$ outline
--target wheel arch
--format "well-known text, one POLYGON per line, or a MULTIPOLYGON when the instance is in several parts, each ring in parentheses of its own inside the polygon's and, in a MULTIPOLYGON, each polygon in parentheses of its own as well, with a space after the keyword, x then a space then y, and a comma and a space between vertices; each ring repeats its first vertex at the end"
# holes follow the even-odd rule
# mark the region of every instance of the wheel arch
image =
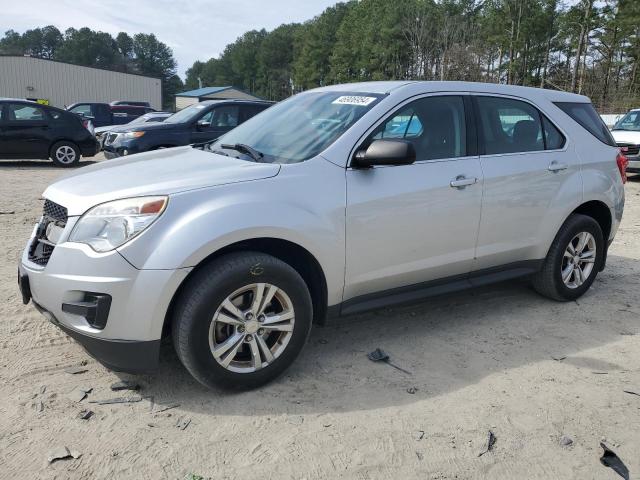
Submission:
POLYGON ((64 142, 70 143, 76 146, 76 147, 80 152, 81 154, 81 150, 79 145, 77 141, 64 137, 62 138, 58 138, 56 139, 51 141, 48 148, 48 152, 52 157, 53 155, 53 150, 54 146, 59 143, 64 142))
POLYGON ((313 308, 313 324, 324 324, 327 314, 328 297, 327 284, 325 274, 318 260, 305 248, 293 242, 278 238, 262 237, 243 240, 230 244, 215 251, 200 261, 184 279, 174 294, 165 315, 162 332, 164 336, 168 334, 176 302, 186 287, 189 280, 193 275, 216 259, 226 254, 234 252, 257 252, 271 255, 283 261, 293 267, 301 276, 306 284, 311 296, 313 308))
POLYGON ((594 219, 599 224, 603 234, 604 241, 607 242, 611 233, 612 223, 612 217, 610 209, 604 202, 597 200, 592 200, 584 203, 579 206, 570 213, 575 214, 580 214, 588 216, 594 219))

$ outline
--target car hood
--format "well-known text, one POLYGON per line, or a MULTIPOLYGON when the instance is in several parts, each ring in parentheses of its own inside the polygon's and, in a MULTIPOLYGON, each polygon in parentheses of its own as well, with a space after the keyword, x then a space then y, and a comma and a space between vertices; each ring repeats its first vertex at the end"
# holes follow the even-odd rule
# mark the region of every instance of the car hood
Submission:
POLYGON ((194 189, 275 177, 281 168, 279 164, 256 163, 203 151, 187 146, 153 151, 102 162, 82 168, 50 185, 44 192, 44 197, 67 208, 69 216, 80 215, 95 205, 116 199, 149 195, 168 195, 194 189))
POLYGON ((610 132, 616 142, 625 143, 640 144, 640 131, 631 131, 619 130, 615 130, 610 132))
POLYGON ((184 124, 176 123, 154 122, 150 123, 133 125, 128 125, 126 124, 111 128, 110 131, 113 133, 120 133, 134 131, 150 131, 169 130, 179 128, 185 125, 184 124))

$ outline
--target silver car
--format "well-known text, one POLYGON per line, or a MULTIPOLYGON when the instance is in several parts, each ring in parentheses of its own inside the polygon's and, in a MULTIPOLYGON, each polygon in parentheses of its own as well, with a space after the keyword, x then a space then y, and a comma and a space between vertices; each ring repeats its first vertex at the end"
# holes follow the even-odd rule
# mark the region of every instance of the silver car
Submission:
POLYGON ((394 304, 417 301, 432 295, 527 276, 539 293, 558 301, 576 300, 589 288, 606 261, 607 250, 620 224, 624 202, 625 161, 587 97, 562 92, 492 84, 396 81, 339 85, 303 92, 264 111, 211 144, 196 148, 188 146, 144 153, 84 168, 46 188, 43 216, 34 229, 19 266, 19 279, 25 303, 30 300, 48 319, 83 344, 90 353, 112 369, 137 372, 153 369, 158 361, 161 337, 169 335, 185 368, 204 385, 249 388, 268 382, 286 369, 300 353, 314 322, 394 304))

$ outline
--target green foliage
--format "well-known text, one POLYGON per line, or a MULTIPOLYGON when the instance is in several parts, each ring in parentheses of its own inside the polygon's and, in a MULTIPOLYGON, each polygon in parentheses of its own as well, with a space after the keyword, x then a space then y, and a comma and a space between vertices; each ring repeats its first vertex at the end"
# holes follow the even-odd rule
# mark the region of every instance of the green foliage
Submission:
POLYGON ((75 29, 71 27, 62 34, 54 25, 28 30, 22 34, 9 29, 0 40, 0 53, 20 55, 25 54, 87 66, 111 69, 119 71, 135 73, 162 78, 163 100, 164 107, 173 105, 173 95, 183 89, 182 81, 176 74, 176 63, 170 48, 160 41, 152 34, 138 34, 133 37, 122 31, 114 39, 109 33, 94 31, 88 28, 75 29))
MULTIPOLYGON (((640 104, 640 0, 478 0, 350 0, 334 5, 304 24, 285 24, 270 32, 263 29, 248 31, 226 47, 218 58, 195 62, 186 72, 185 89, 199 88, 199 78, 203 86, 234 86, 268 99, 279 100, 301 90, 343 82, 398 79, 438 80, 461 80, 504 83, 570 90, 589 95, 601 109, 618 111, 640 104)), ((182 88, 171 50, 152 35, 119 33, 115 39, 108 34, 87 29, 70 29, 62 34, 52 26, 19 34, 9 29, 0 40, 0 53, 29 54, 162 77, 165 98, 182 88)))
POLYGON ((219 58, 196 63, 187 72, 186 88, 197 88, 199 76, 204 86, 233 85, 269 99, 279 100, 295 92, 319 86, 343 82, 396 79, 463 80, 505 83, 572 90, 589 95, 604 110, 620 110, 640 102, 640 0, 580 0, 569 2, 553 0, 352 0, 326 9, 323 13, 301 25, 284 25, 271 32, 251 30, 228 46, 219 58))

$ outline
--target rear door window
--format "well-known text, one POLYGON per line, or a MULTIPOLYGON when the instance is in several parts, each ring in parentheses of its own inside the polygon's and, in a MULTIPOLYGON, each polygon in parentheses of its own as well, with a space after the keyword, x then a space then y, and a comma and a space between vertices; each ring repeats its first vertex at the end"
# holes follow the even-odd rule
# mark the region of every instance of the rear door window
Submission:
POLYGON ((45 116, 44 112, 41 108, 29 105, 21 104, 9 104, 8 115, 10 121, 45 121, 45 116))
POLYGON ((600 141, 608 145, 617 146, 611 134, 591 103, 565 102, 556 102, 555 105, 568 115, 575 121, 600 141))
POLYGON ((526 102, 500 97, 486 97, 478 96, 477 101, 480 119, 480 134, 484 147, 484 153, 488 155, 522 152, 541 151, 545 150, 540 115, 536 108, 526 102))
POLYGON ((542 116, 542 120, 545 137, 545 144, 546 150, 552 150, 561 149, 564 145, 565 139, 562 133, 544 116, 542 116))
POLYGON ((240 121, 241 123, 249 119, 266 109, 267 106, 257 105, 243 105, 239 108, 241 108, 241 117, 240 121))

